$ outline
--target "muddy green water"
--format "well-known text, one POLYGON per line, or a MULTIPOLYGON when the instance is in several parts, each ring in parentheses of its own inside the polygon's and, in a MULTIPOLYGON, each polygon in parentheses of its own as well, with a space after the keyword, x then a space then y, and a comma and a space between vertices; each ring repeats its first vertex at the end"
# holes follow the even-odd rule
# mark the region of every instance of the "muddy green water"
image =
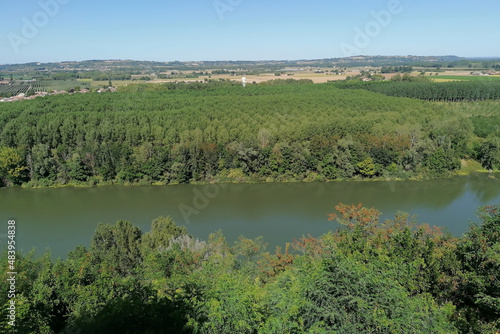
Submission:
POLYGON ((474 175, 426 181, 335 182, 328 183, 234 184, 202 186, 188 185, 164 186, 110 186, 91 188, 28 189, 13 188, 0 189, 0 220, 3 226, 0 235, 3 250, 5 246, 8 219, 16 219, 18 247, 26 251, 34 247, 40 252, 49 247, 54 257, 63 257, 78 244, 88 246, 98 223, 113 223, 120 219, 128 220, 148 232, 152 220, 159 216, 172 216, 177 223, 186 226, 191 234, 205 240, 209 234, 221 229, 229 241, 233 242, 241 235, 251 238, 263 235, 270 249, 305 235, 317 236, 336 228, 336 223, 327 221, 327 214, 334 211, 334 206, 340 202, 349 204, 362 202, 364 206, 375 207, 383 213, 383 218, 390 218, 399 210, 415 214, 419 222, 444 227, 453 234, 458 236, 465 232, 470 221, 478 221, 475 213, 479 205, 500 204, 500 181, 485 174, 474 175))

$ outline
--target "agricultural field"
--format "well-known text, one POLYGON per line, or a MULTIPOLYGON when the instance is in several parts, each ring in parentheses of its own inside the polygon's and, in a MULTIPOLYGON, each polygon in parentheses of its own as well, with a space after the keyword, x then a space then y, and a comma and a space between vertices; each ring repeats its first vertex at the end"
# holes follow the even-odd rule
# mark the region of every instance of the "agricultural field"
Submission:
POLYGON ((72 89, 78 88, 90 88, 90 84, 86 82, 75 81, 69 80, 70 81, 61 80, 39 81, 28 81, 21 80, 17 81, 11 82, 4 84, 0 84, 0 97, 7 97, 16 96, 20 94, 24 94, 29 95, 39 92, 64 91, 68 91, 72 89))
MULTIPOLYGON (((80 79, 79 78, 78 83, 83 83, 88 85, 88 86, 93 88, 108 87, 109 81, 110 80, 100 80, 96 81, 90 80, 80 79)), ((135 83, 140 82, 144 82, 146 81, 141 81, 121 80, 111 80, 112 86, 115 87, 126 86, 126 85, 135 83)))

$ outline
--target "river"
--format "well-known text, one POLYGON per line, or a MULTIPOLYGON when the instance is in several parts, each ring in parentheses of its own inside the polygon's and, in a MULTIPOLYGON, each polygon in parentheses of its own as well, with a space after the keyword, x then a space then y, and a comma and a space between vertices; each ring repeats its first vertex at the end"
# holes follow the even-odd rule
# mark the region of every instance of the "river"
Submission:
POLYGON ((308 234, 316 237, 337 227, 336 223, 327 221, 327 214, 334 212, 334 206, 340 202, 347 204, 360 203, 368 207, 374 207, 381 211, 384 219, 392 217, 398 210, 417 215, 418 222, 444 227, 453 234, 459 236, 466 231, 470 221, 477 221, 476 212, 479 205, 500 204, 500 181, 484 173, 445 179, 422 181, 331 182, 327 183, 276 183, 254 184, 143 186, 108 186, 88 188, 27 189, 13 188, 0 189, 0 218, 4 231, 0 231, 0 242, 5 245, 8 219, 16 219, 18 248, 27 251, 35 247, 38 253, 50 248, 53 257, 63 257, 78 244, 88 246, 98 223, 114 224, 119 219, 127 220, 140 227, 144 232, 149 231, 152 219, 161 216, 170 216, 180 225, 187 226, 189 233, 200 239, 207 239, 209 234, 221 229, 230 243, 234 242, 241 235, 251 238, 263 235, 270 250, 308 234))

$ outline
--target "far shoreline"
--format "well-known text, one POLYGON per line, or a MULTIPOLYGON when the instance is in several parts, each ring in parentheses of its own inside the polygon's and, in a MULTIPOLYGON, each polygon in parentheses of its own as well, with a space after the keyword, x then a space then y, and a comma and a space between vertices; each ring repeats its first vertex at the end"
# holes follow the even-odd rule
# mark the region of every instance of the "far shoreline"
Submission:
POLYGON ((29 186, 26 184, 15 186, 2 187, 1 189, 21 188, 22 189, 42 189, 77 188, 94 188, 110 186, 138 187, 143 186, 169 186, 184 185, 203 186, 212 185, 235 184, 269 184, 274 183, 278 184, 295 183, 320 183, 343 182, 393 182, 416 181, 426 181, 440 179, 451 179, 451 178, 468 176, 476 174, 489 174, 491 179, 499 180, 500 170, 492 170, 481 169, 479 170, 469 170, 465 171, 461 170, 450 173, 448 175, 434 176, 423 176, 423 175, 406 178, 390 178, 384 177, 340 179, 328 180, 267 180, 249 179, 231 180, 227 179, 212 181, 198 181, 186 183, 172 182, 171 183, 159 182, 144 183, 138 182, 117 182, 109 181, 92 184, 88 182, 86 183, 75 183, 71 182, 67 184, 55 184, 47 186, 29 186))

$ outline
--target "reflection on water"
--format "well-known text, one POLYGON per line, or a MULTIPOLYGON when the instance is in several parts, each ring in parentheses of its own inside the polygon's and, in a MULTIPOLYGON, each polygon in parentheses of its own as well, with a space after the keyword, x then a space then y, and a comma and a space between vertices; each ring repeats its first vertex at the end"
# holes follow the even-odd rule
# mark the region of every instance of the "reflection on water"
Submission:
POLYGON ((445 227, 453 234, 460 235, 466 230, 470 220, 476 221, 475 214, 477 206, 500 203, 500 181, 483 174, 425 181, 349 182, 314 183, 234 184, 230 184, 207 191, 207 187, 193 185, 130 187, 115 186, 92 188, 29 189, 0 189, 0 218, 4 223, 13 218, 17 220, 19 245, 26 251, 34 247, 41 251, 49 246, 55 256, 65 256, 70 249, 79 244, 88 245, 98 222, 113 223, 119 219, 126 219, 148 232, 151 220, 159 216, 172 216, 178 224, 186 225, 193 236, 205 239, 211 233, 221 229, 231 243, 241 235, 252 237, 263 235, 272 248, 308 234, 318 236, 336 227, 335 223, 327 222, 327 214, 333 212, 335 205, 341 202, 346 204, 361 203, 365 206, 374 207, 383 212, 383 218, 391 218, 399 210, 418 215, 418 221, 445 227), (205 191, 208 195, 204 199, 199 197, 205 191))
POLYGON ((500 191, 500 182, 497 178, 492 175, 488 175, 487 179, 484 175, 473 174, 468 178, 471 180, 468 184, 468 188, 475 193, 477 198, 482 202, 489 202, 494 200, 499 197, 500 191))

